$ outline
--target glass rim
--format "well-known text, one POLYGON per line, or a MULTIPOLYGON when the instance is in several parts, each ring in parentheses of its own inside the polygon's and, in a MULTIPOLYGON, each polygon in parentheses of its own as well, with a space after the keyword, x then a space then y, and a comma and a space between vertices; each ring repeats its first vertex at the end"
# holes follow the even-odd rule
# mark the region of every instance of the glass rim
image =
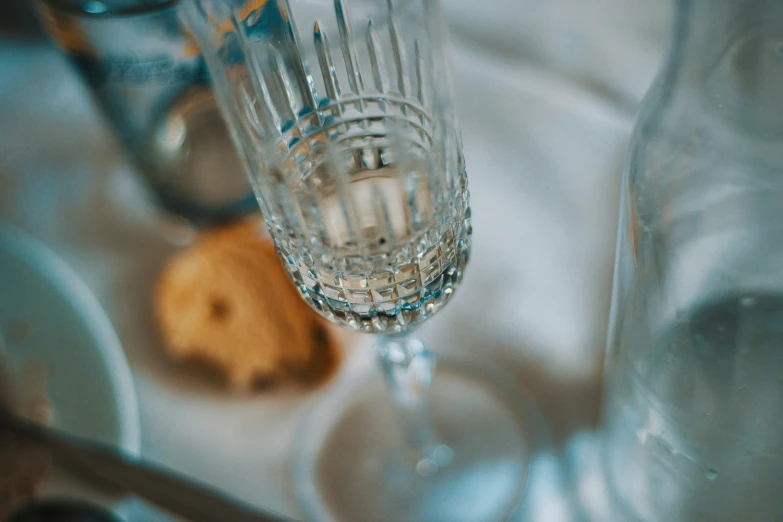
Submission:
MULTIPOLYGON (((105 11, 99 12, 91 12, 70 3, 66 3, 61 0, 39 0, 40 4, 51 11, 60 13, 75 17, 86 18, 120 18, 147 15, 161 11, 168 10, 180 4, 184 0, 165 0, 153 5, 141 5, 117 8, 113 9, 109 8, 105 11)), ((85 4, 89 3, 89 0, 82 3, 85 4)))

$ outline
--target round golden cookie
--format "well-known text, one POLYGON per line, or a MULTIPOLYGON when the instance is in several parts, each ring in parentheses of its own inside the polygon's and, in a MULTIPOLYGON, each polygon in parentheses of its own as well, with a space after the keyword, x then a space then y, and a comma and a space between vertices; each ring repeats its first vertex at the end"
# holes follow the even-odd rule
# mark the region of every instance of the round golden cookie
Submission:
POLYGON ((204 361, 216 367, 236 390, 248 390, 254 383, 292 381, 317 383, 330 377, 341 359, 340 351, 323 320, 304 301, 288 277, 271 240, 261 234, 258 222, 250 221, 203 234, 195 244, 172 259, 161 274, 156 288, 154 308, 167 350, 176 359, 204 361))

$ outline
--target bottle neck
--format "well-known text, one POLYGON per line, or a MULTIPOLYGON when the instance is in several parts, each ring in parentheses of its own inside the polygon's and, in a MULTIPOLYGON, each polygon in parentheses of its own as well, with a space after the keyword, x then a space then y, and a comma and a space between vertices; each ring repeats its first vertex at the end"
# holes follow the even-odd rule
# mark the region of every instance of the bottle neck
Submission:
POLYGON ((777 31, 779 36, 783 37, 783 3, 778 0, 676 0, 676 8, 674 47, 671 58, 679 63, 672 64, 679 67, 693 67, 704 71, 712 67, 738 39, 755 32, 777 31))
MULTIPOLYGON (((677 6, 672 47, 668 60, 657 81, 645 110, 652 111, 647 116, 651 125, 667 115, 689 113, 692 121, 695 113, 710 114, 749 135, 783 136, 783 107, 780 103, 780 94, 783 90, 783 0, 676 0, 677 6), (669 107, 667 112, 656 114, 662 106, 669 107)), ((676 121, 679 126, 681 116, 677 116, 668 123, 676 121)))

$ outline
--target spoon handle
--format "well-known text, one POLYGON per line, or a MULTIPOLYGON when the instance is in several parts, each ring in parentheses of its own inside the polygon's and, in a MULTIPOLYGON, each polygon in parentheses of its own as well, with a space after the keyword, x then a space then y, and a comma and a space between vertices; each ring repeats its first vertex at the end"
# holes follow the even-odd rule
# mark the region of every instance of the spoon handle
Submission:
POLYGON ((264 511, 229 498, 201 484, 158 466, 145 463, 140 459, 123 453, 116 449, 52 430, 25 423, 18 427, 21 432, 50 448, 56 461, 71 471, 97 481, 103 485, 110 485, 121 490, 130 492, 163 509, 193 522, 294 522, 290 519, 270 511, 264 511))

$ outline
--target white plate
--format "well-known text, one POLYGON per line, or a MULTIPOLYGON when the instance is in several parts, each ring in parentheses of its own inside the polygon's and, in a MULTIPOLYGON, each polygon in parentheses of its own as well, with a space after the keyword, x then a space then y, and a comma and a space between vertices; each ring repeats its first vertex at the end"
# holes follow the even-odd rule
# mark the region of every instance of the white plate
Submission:
MULTIPOLYGON (((118 447, 131 454, 138 455, 140 450, 140 434, 137 402, 132 378, 125 355, 115 332, 103 309, 86 286, 63 261, 44 245, 17 229, 0 224, 0 332, 5 331, 5 347, 12 370, 18 370, 30 365, 41 365, 46 375, 46 392, 54 411, 53 425, 64 431, 118 447)), ((124 499, 96 494, 63 474, 53 473, 46 482, 44 495, 88 497, 122 514, 125 510, 124 499)))

